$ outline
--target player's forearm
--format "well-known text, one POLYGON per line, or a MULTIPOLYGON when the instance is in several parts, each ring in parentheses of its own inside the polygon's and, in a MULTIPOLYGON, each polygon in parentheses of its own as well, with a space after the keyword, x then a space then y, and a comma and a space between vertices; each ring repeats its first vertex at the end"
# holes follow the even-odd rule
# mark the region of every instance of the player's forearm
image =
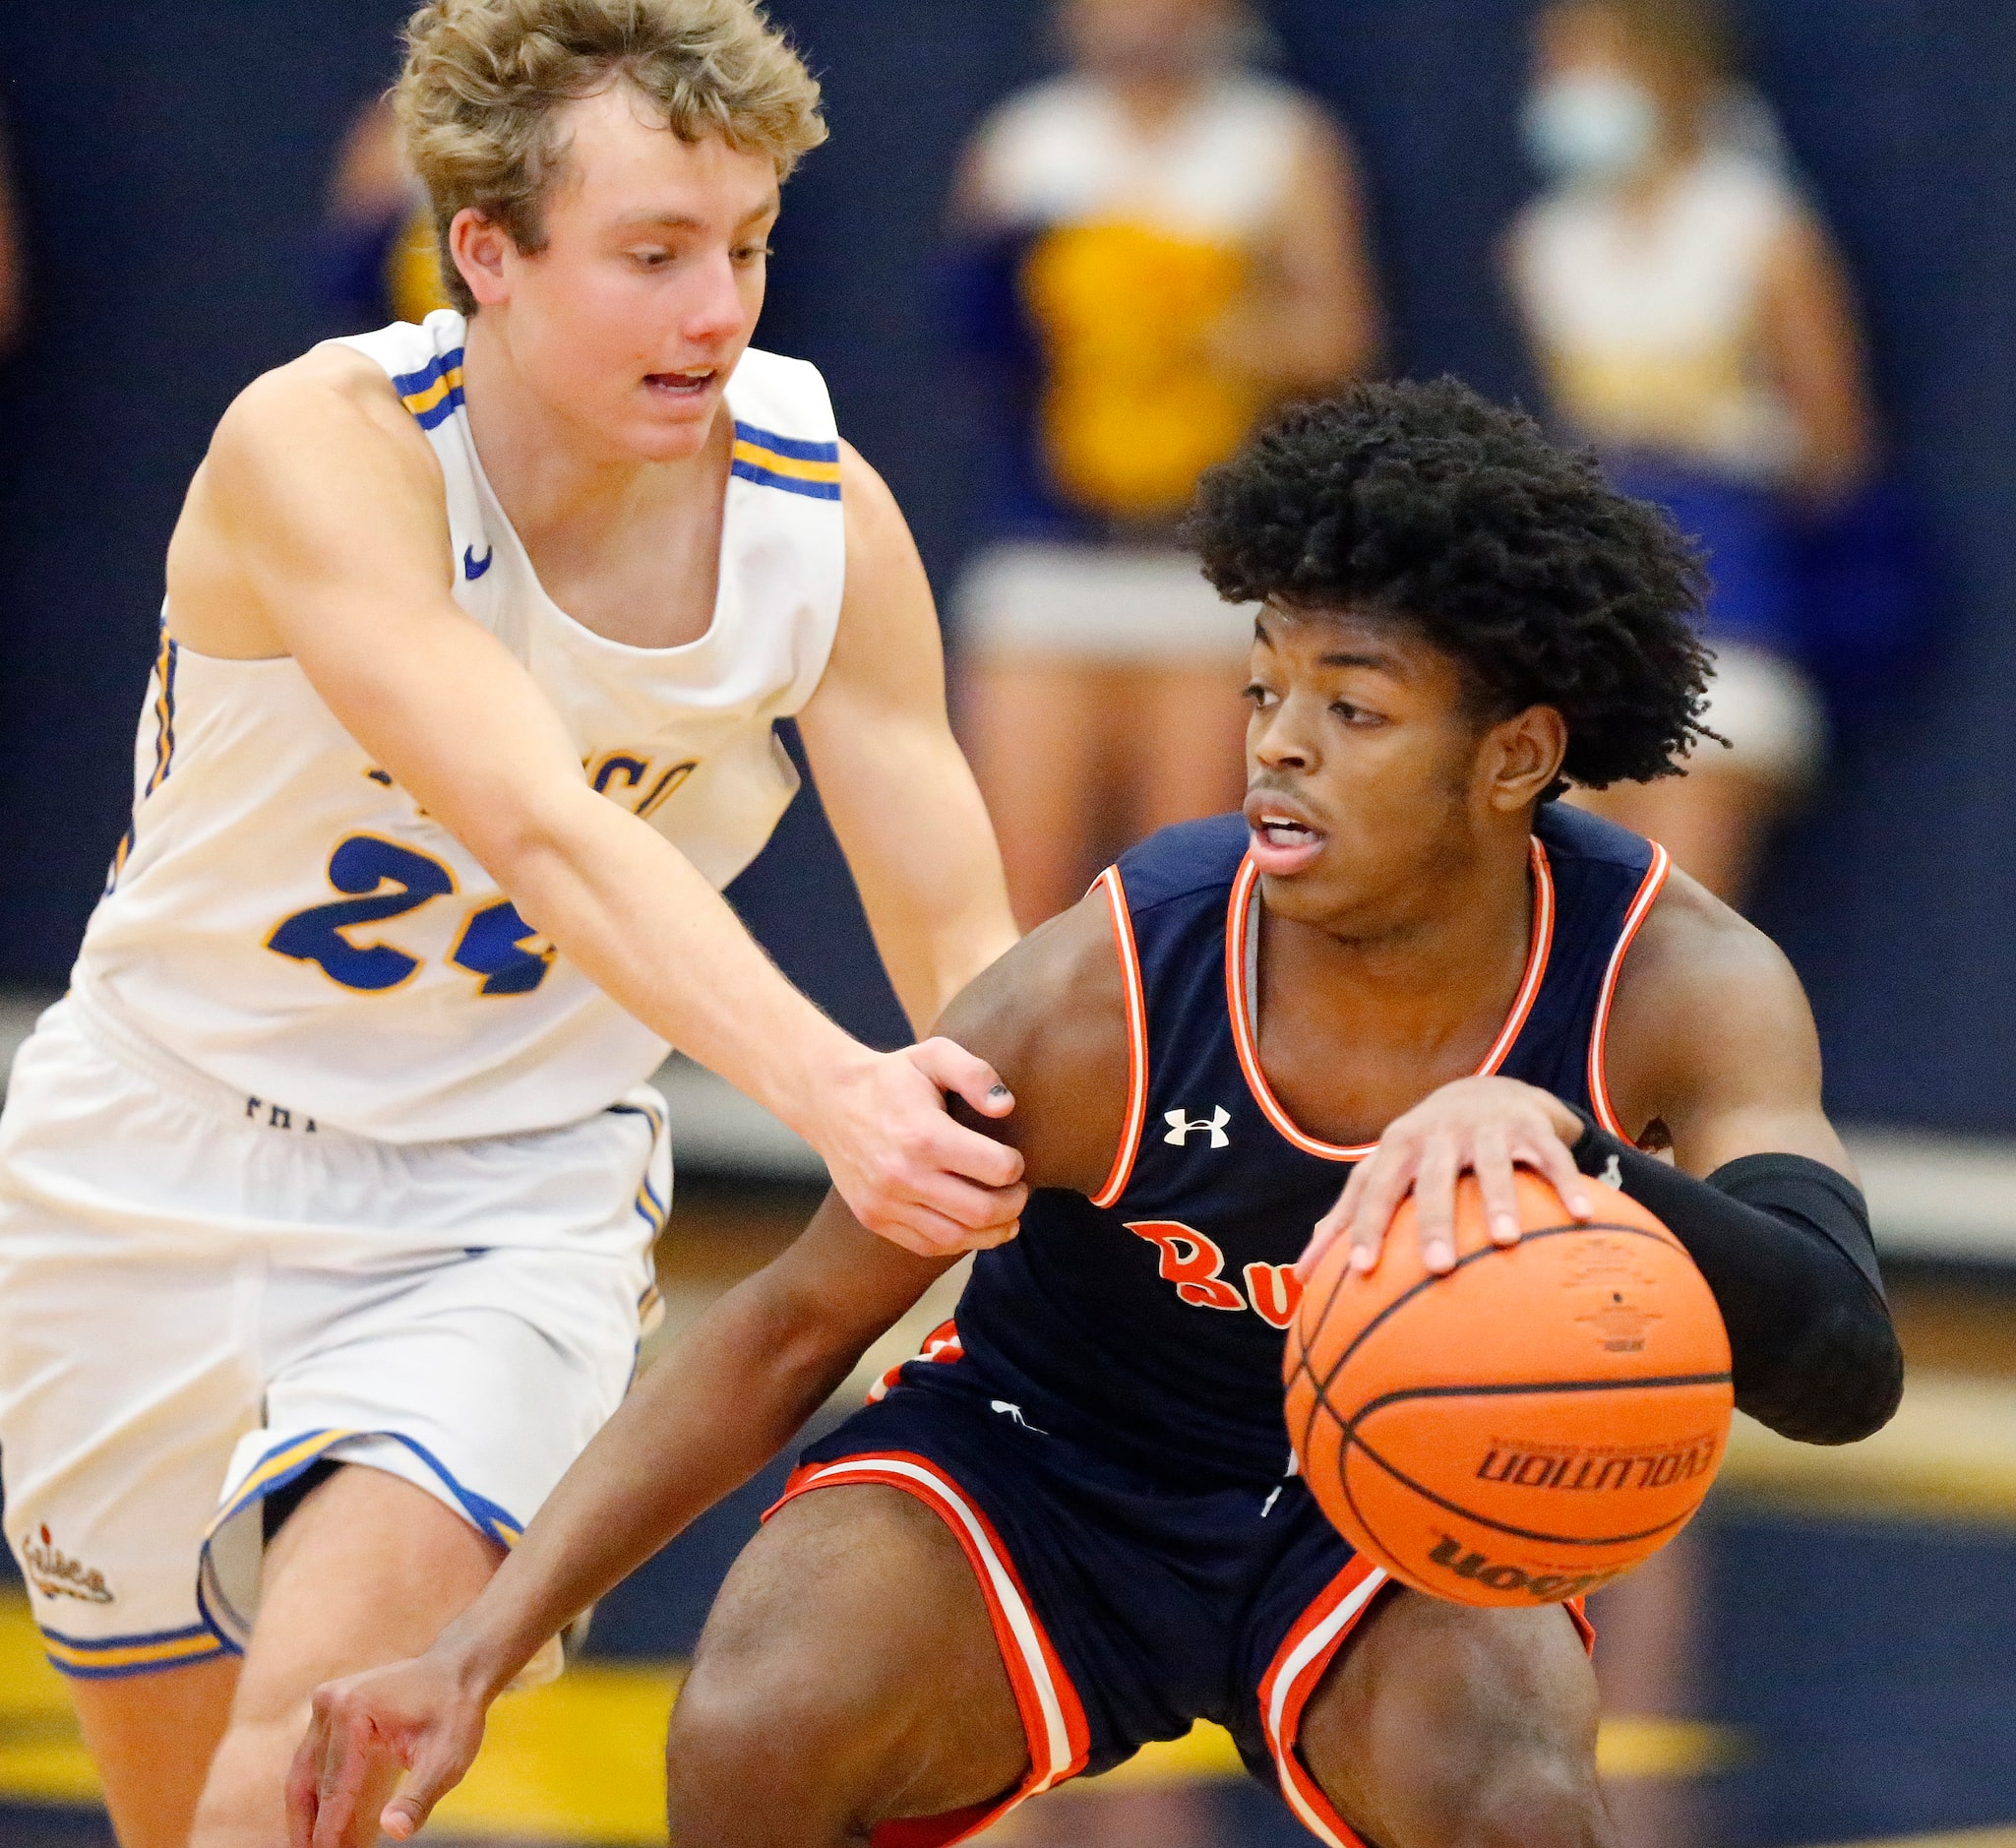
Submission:
POLYGON ((985 855, 970 851, 921 862, 930 867, 935 889, 927 892, 911 888, 871 898, 864 881, 864 901, 877 947, 904 1012, 918 1037, 929 1034, 954 998, 1013 946, 1018 937, 1007 900, 1001 863, 988 831, 985 855))
POLYGON ((1730 1338, 1737 1406, 1781 1434, 1803 1442, 1832 1445, 1860 1441, 1887 1423, 1901 1399, 1904 1361, 1884 1296, 1864 1201, 1853 1183, 1822 1163, 1799 1155, 1758 1153, 1729 1161, 1705 1180, 1682 1173, 1625 1144, 1587 1118, 1574 1157, 1585 1173, 1610 1173, 1627 1195, 1655 1212, 1683 1245, 1713 1291, 1730 1338))
POLYGON ((643 1379, 560 1484, 480 1599, 446 1631, 434 1647, 486 1700, 499 1693, 553 1634, 775 1456, 845 1377, 869 1341, 795 1307, 758 1276, 729 1294, 643 1379))
POLYGON ((823 797, 859 891, 879 953, 905 1013, 919 1036, 929 1032, 953 998, 1017 941, 998 840, 969 768, 948 732, 940 727, 938 737, 888 746, 869 772, 859 764, 815 763, 823 797))
POLYGON ((806 1134, 821 1087, 851 1062, 873 1057, 788 983, 719 895, 679 851, 646 827, 584 787, 566 791, 540 820, 472 846, 513 897, 522 915, 609 996, 667 1040, 806 1134))

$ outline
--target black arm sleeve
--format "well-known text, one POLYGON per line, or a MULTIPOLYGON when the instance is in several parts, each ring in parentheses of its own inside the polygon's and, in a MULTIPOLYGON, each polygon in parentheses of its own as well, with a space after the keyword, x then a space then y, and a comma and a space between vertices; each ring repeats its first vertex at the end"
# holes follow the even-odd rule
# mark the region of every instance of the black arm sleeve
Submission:
POLYGON ((1820 1445, 1855 1443, 1886 1425, 1902 1397, 1903 1359, 1883 1292, 1864 1197, 1846 1177, 1814 1160, 1787 1154, 1758 1154, 1732 1161, 1704 1181, 1687 1176, 1604 1132, 1586 1113, 1574 1157, 1581 1171, 1612 1182, 1664 1222, 1695 1260, 1722 1311, 1732 1349, 1738 1407, 1788 1438, 1820 1445))

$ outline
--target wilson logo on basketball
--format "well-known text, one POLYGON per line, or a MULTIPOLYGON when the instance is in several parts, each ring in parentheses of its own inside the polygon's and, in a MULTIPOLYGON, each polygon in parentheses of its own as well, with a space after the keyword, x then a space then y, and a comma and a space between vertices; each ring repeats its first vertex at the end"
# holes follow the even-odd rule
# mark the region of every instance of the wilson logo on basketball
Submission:
POLYGON ((55 1546, 46 1523, 24 1545, 23 1556, 27 1574, 33 1586, 46 1597, 70 1597, 95 1604, 113 1603, 115 1595, 100 1572, 68 1556, 55 1546))
POLYGON ((1653 1324, 1663 1319, 1658 1312, 1646 1310, 1627 1300, 1621 1292, 1613 1292, 1609 1304, 1576 1317, 1577 1322, 1594 1329, 1604 1350, 1613 1353, 1635 1353, 1643 1351, 1647 1334, 1653 1324))
POLYGON ((1660 1489, 1715 1470, 1720 1448, 1714 1438, 1705 1436, 1680 1448, 1639 1454, 1554 1450, 1536 1451, 1493 1446, 1475 1471, 1476 1479, 1523 1488, 1579 1492, 1660 1489))
POLYGON ((1462 1579, 1473 1580, 1498 1593, 1519 1593, 1543 1604, 1581 1596, 1623 1574, 1626 1567, 1575 1574, 1554 1573, 1532 1574, 1516 1565, 1490 1562, 1481 1552, 1467 1551, 1456 1537, 1445 1534, 1428 1557, 1430 1562, 1462 1579))

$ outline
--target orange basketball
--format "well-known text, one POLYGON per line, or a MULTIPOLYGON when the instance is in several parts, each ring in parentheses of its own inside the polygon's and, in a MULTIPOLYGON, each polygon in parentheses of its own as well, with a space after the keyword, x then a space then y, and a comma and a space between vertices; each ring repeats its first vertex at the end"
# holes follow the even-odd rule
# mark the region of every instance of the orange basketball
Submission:
POLYGON ((1489 1242, 1478 1183, 1466 1175, 1458 1192, 1456 1270, 1436 1278, 1423 1265, 1411 1197, 1396 1215, 1374 1272, 1352 1275, 1342 1241, 1327 1252, 1303 1296, 1286 1346, 1287 1416, 1297 1461, 1322 1509, 1353 1545, 1410 1586, 1469 1605, 1524 1606, 1580 1596, 1631 1570, 1672 1538, 1695 1512, 1724 1455, 1734 1405, 1725 1326, 1706 1283, 1677 1239, 1649 1213, 1617 1191, 1591 1181, 1597 1222, 1573 1222, 1551 1186, 1523 1170, 1518 1179, 1524 1241, 1501 1251, 1489 1242))

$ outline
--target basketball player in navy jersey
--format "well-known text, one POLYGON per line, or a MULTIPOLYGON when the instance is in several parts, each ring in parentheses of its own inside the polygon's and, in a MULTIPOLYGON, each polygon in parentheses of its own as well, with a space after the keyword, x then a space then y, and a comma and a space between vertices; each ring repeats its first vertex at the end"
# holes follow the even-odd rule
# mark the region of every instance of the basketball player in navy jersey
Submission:
MULTIPOLYGON (((979 1256, 955 1320, 837 1431, 816 1443, 719 1596, 668 1745, 671 1839, 685 1848, 930 1848, 965 1838, 1025 1798, 1212 1718, 1332 1848, 1592 1848, 1616 1840, 1595 1776, 1596 1694, 1580 1614, 1558 1604, 1482 1611, 1395 1587, 1333 1531, 1290 1470, 1279 1373, 1311 1226, 1354 1239, 1368 1267, 1396 1199, 1415 1188, 1431 1263, 1446 1269, 1454 1182, 1468 1168, 1506 1214, 1515 1165, 1536 1167, 1584 1214, 1583 1172, 1616 1176, 1688 1244, 1729 1323, 1739 1403, 1795 1438, 1838 1444, 1873 1431, 1894 1409, 1902 1375, 1861 1198, 1822 1107, 1816 1035, 1800 985, 1776 948, 1632 834, 1552 800, 1563 785, 1666 775, 1696 739, 1707 665, 1689 623, 1698 582, 1679 534, 1516 417, 1451 385, 1377 387, 1287 414, 1207 482, 1194 525, 1208 576, 1228 597, 1258 602, 1246 813, 1166 832, 1126 857, 1079 906, 1013 950, 953 1006, 946 1029, 998 1067, 1019 1101, 1005 1127, 1036 1189, 1016 1241, 979 1256)), ((793 1249, 718 1304, 598 1437, 480 1599, 422 1659, 323 1689, 289 1787, 295 1848, 336 1843, 388 1757, 412 1772, 382 1823, 403 1840, 474 1757, 487 1703, 549 1633, 773 1454, 943 1268, 870 1237, 833 1197, 793 1249)))

